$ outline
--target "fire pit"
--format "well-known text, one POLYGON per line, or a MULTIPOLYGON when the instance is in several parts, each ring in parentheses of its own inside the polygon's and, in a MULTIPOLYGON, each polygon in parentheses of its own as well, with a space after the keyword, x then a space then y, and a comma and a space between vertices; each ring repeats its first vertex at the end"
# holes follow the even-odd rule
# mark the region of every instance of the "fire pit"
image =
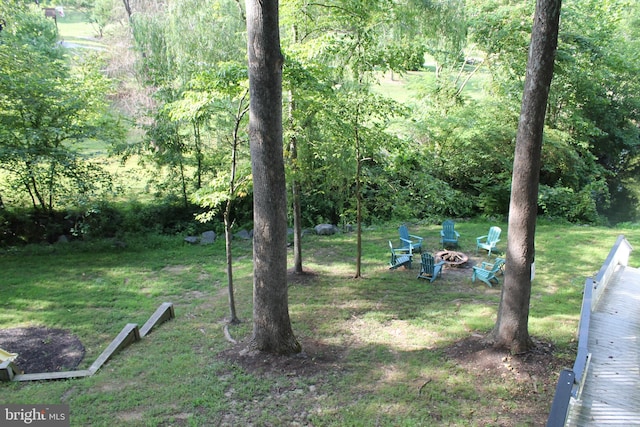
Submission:
POLYGON ((435 253, 436 259, 443 261, 448 265, 454 267, 458 267, 464 265, 468 260, 468 256, 461 252, 446 250, 435 253))

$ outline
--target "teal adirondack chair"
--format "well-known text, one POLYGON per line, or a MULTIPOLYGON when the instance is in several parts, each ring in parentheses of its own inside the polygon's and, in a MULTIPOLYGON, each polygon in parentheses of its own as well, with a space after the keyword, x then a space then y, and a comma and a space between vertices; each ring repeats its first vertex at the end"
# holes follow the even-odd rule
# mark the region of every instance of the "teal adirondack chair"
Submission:
POLYGON ((428 279, 432 283, 437 277, 441 275, 442 266, 446 263, 444 261, 436 262, 431 254, 424 252, 421 256, 421 267, 420 272, 417 277, 418 278, 428 279))
POLYGON ((442 229, 440 232, 440 242, 443 248, 448 247, 457 247, 460 235, 455 229, 455 222, 451 220, 447 220, 442 223, 442 229))
POLYGON ((492 287, 492 283, 495 279, 496 284, 500 283, 496 275, 501 272, 502 272, 505 264, 505 259, 501 258, 496 258, 495 263, 482 262, 480 266, 474 266, 473 269, 472 282, 475 282, 476 279, 480 280, 485 283, 490 287, 492 287))
POLYGON ((390 265, 389 269, 396 269, 403 265, 406 268, 411 268, 413 254, 411 248, 394 248, 391 241, 389 241, 389 245, 391 253, 390 265))
POLYGON ((488 251, 488 257, 496 249, 496 245, 500 240, 501 229, 496 226, 491 226, 488 233, 489 234, 477 237, 476 255, 479 249, 483 249, 488 251))
POLYGON ((402 248, 411 249, 412 253, 415 252, 421 252, 421 247, 423 239, 422 237, 410 234, 406 226, 404 225, 399 227, 400 242, 402 248))

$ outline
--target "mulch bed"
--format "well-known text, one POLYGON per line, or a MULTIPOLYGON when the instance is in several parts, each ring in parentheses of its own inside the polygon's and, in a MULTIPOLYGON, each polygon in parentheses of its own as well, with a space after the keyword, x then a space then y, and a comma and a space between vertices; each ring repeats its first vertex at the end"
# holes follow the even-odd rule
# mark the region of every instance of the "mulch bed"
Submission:
POLYGON ((26 328, 0 329, 0 348, 9 352, 19 354, 14 363, 25 373, 37 373, 67 371, 77 368, 84 356, 85 350, 80 340, 68 331, 43 327, 28 327, 26 328))

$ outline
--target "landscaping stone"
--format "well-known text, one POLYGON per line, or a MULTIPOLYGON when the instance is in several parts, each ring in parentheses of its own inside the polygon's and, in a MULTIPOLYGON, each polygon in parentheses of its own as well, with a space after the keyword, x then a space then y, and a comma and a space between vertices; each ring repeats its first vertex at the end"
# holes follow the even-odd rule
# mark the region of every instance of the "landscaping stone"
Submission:
POLYGON ((315 228, 316 234, 321 235, 332 235, 338 233, 339 231, 338 227, 334 225, 330 224, 319 224, 315 226, 315 228))
POLYGON ((252 233, 251 233, 246 230, 240 230, 233 236, 236 238, 242 240, 251 240, 252 238, 252 233))
POLYGON ((201 234, 200 243, 200 244, 205 245, 214 243, 216 239, 216 234, 215 232, 210 230, 211 231, 206 231, 201 234))
POLYGON ((185 242, 191 244, 197 244, 199 240, 198 237, 194 236, 188 236, 184 238, 184 240, 185 242))

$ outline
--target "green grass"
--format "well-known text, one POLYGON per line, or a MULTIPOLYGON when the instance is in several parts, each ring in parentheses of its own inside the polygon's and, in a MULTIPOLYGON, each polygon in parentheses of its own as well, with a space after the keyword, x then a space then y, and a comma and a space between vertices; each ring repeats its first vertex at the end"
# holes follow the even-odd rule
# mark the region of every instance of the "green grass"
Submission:
MULTIPOLYGON (((416 95, 416 88, 434 88, 436 81, 435 66, 427 66, 424 71, 411 71, 401 75, 390 73, 380 76, 379 83, 373 86, 374 92, 392 99, 401 104, 409 104, 416 95)), ((485 86, 491 79, 486 67, 481 67, 477 72, 473 74, 465 85, 462 94, 465 96, 475 100, 483 100, 486 96, 485 86)), ((468 74, 472 72, 474 67, 467 65, 465 68, 465 73, 460 78, 458 82, 458 88, 467 77, 468 74)))
MULTIPOLYGON (((85 242, 18 248, 0 253, 0 268, 3 272, 0 323, 6 328, 33 325, 68 329, 79 337, 87 349, 80 369, 87 368, 127 322, 143 324, 159 304, 167 300, 175 304, 176 318, 116 355, 93 377, 64 381, 0 384, 1 403, 69 403, 72 425, 290 425, 296 422, 324 426, 392 425, 397 426, 510 424, 504 413, 514 412, 525 385, 503 378, 484 378, 481 386, 469 380, 470 371, 443 356, 444 348, 473 334, 484 334, 493 327, 501 289, 471 282, 470 277, 447 274, 432 284, 415 279, 416 269, 388 271, 386 241, 396 235, 395 225, 368 228, 364 235, 363 279, 354 279, 355 235, 347 234, 327 237, 305 236, 304 267, 317 275, 310 282, 289 284, 289 300, 293 329, 302 342, 314 341, 337 355, 334 364, 309 377, 292 374, 258 375, 226 362, 216 355, 231 345, 223 336, 224 317, 228 316, 223 241, 210 246, 188 246, 178 237, 129 238, 127 248, 113 248, 109 242, 85 242)), ((575 338, 584 280, 597 272, 619 233, 633 243, 640 240, 640 228, 616 229, 540 223, 537 232, 536 274, 531 297, 530 333, 538 339, 555 343, 557 353, 570 362, 575 353, 575 338)), ((237 340, 247 338, 251 332, 252 265, 250 242, 234 242, 234 272, 238 315, 245 322, 230 331, 237 340)), ((462 233, 462 250, 472 254, 475 236, 485 234, 489 223, 459 221, 455 228, 462 233)), ((438 225, 411 225, 410 232, 425 236, 428 251, 438 249, 438 225)), ((548 409, 553 390, 544 390, 532 398, 534 407, 548 409)), ((632 252, 631 265, 640 265, 640 256, 632 252)), ((534 425, 525 418, 517 425, 534 425)))
POLYGON ((59 38, 65 42, 77 47, 90 48, 102 48, 106 47, 95 37, 98 37, 98 28, 94 25, 88 22, 88 16, 83 12, 70 8, 64 8, 65 16, 57 18, 57 23, 59 38))

